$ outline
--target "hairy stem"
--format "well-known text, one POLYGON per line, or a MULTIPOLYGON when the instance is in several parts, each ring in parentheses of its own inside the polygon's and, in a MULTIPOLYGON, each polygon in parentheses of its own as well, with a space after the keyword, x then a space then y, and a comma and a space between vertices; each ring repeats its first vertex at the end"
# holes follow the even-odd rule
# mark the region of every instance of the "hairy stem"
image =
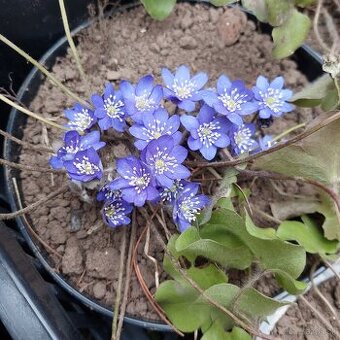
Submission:
POLYGON ((54 75, 47 70, 44 66, 34 59, 21 49, 1 34, 0 35, 0 41, 4 42, 5 44, 14 50, 32 64, 41 72, 43 73, 52 84, 56 86, 67 95, 76 101, 87 107, 91 106, 90 105, 89 103, 82 99, 59 81, 54 75))
POLYGON ((119 270, 118 287, 117 287, 115 303, 114 310, 114 314, 112 324, 112 334, 111 339, 114 340, 120 340, 117 336, 117 324, 118 320, 121 295, 123 279, 124 265, 124 261, 126 249, 127 229, 123 227, 123 237, 120 249, 120 261, 119 270))
POLYGON ((6 166, 17 169, 27 171, 45 173, 65 173, 65 170, 61 169, 54 169, 50 168, 36 167, 28 165, 20 164, 16 163, 3 159, 0 158, 0 165, 6 166))
POLYGON ((51 148, 40 146, 35 145, 28 142, 23 141, 0 129, 0 135, 10 140, 29 149, 43 152, 47 152, 52 153, 53 151, 51 148))
POLYGON ((282 133, 278 135, 272 140, 273 142, 277 141, 281 139, 292 132, 298 129, 303 128, 306 126, 306 123, 302 123, 300 124, 299 124, 288 129, 282 132, 282 133))
POLYGON ((60 188, 54 191, 45 197, 29 205, 24 208, 12 213, 6 213, 0 214, 0 220, 6 220, 14 218, 32 211, 53 198, 66 191, 68 187, 69 186, 65 185, 60 188))
POLYGON ((246 163, 253 160, 272 153, 289 146, 311 135, 335 121, 340 118, 340 111, 337 111, 336 113, 298 135, 284 142, 276 144, 270 148, 261 152, 254 154, 248 156, 243 158, 239 158, 234 160, 223 161, 209 162, 196 162, 188 161, 184 163, 194 168, 204 168, 208 167, 217 168, 230 167, 246 163))
POLYGON ((64 130, 69 130, 69 129, 52 121, 45 118, 37 114, 32 112, 25 108, 12 101, 4 95, 0 94, 0 100, 13 107, 21 112, 46 124, 59 129, 64 130))
POLYGON ((76 62, 77 67, 84 82, 87 83, 87 79, 80 60, 78 52, 73 40, 70 29, 67 16, 64 0, 59 0, 60 11, 61 13, 64 28, 67 39, 72 52, 74 58, 76 62))
POLYGON ((318 0, 317 5, 317 6, 313 22, 313 28, 316 38, 317 39, 320 46, 324 51, 325 53, 330 52, 330 48, 327 46, 323 40, 319 31, 319 23, 320 15, 323 4, 323 0, 318 0))

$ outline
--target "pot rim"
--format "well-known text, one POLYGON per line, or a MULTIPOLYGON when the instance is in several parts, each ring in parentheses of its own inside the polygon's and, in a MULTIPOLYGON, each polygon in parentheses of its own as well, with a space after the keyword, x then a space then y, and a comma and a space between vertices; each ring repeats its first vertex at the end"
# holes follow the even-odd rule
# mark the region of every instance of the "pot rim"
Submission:
MULTIPOLYGON (((105 316, 112 318, 114 314, 112 310, 102 305, 94 299, 80 292, 68 282, 64 276, 54 271, 38 246, 39 241, 35 241, 26 228, 23 217, 17 217, 16 222, 25 240, 34 254, 56 282, 73 297, 82 303, 90 309, 100 313, 105 316)), ((144 320, 133 316, 125 316, 124 321, 130 324, 152 330, 167 332, 172 332, 172 328, 166 324, 161 322, 144 320)), ((13 184, 11 180, 10 169, 4 166, 4 176, 6 181, 5 186, 5 191, 12 211, 18 210, 18 204, 13 191, 13 184)), ((39 60, 39 63, 44 65, 55 56, 58 51, 69 44, 65 35, 49 48, 39 60)), ((34 66, 20 87, 17 95, 17 99, 21 100, 31 83, 42 80, 35 78, 40 75, 40 71, 34 66)), ((304 44, 297 50, 303 52, 311 57, 317 64, 321 65, 322 59, 318 53, 308 45, 304 44)), ((19 112, 13 107, 10 113, 6 131, 10 132, 15 131, 16 119, 19 112)), ((11 158, 11 146, 15 143, 5 138, 3 149, 3 154, 6 160, 11 158)), ((110 15, 117 12, 135 7, 141 4, 134 1, 132 3, 119 6, 108 13, 110 15)), ((97 20, 96 18, 87 20, 70 33, 74 36, 97 20)), ((184 0, 183 2, 202 2, 203 4, 212 6, 208 0, 184 0)), ((254 18, 253 14, 244 8, 240 7, 250 18, 254 18)), ((225 6, 228 7, 235 7, 233 6, 225 6)))

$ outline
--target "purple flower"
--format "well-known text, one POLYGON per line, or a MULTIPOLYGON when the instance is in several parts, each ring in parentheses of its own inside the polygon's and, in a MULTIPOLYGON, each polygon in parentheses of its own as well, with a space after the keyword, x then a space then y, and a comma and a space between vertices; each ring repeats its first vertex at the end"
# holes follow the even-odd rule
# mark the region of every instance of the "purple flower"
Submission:
POLYGON ((125 109, 122 94, 119 90, 115 91, 113 86, 110 82, 106 86, 103 96, 99 96, 97 93, 92 96, 92 101, 95 107, 95 116, 99 119, 98 123, 102 131, 103 130, 108 130, 110 127, 117 131, 122 132, 126 129, 125 116, 125 109))
POLYGON ((95 149, 91 147, 91 148, 87 149, 83 151, 78 151, 72 160, 68 160, 64 162, 64 165, 70 178, 77 181, 86 182, 97 179, 101 179, 103 174, 103 169, 102 164, 100 158, 95 149))
POLYGON ((174 115, 169 118, 168 112, 164 109, 159 108, 153 113, 143 114, 143 125, 139 124, 132 125, 129 130, 132 135, 138 139, 135 143, 134 143, 137 149, 142 150, 147 146, 150 141, 155 140, 159 138, 164 135, 169 135, 173 137, 175 141, 175 144, 179 144, 182 137, 182 133, 178 131, 180 124, 180 120, 178 115, 174 115))
POLYGON ((188 145, 191 150, 199 150, 205 159, 212 160, 216 155, 218 147, 222 148, 226 147, 230 144, 230 140, 227 134, 231 124, 224 117, 215 118, 215 110, 207 105, 203 105, 197 117, 186 115, 181 116, 181 121, 184 126, 191 134, 188 139, 188 145))
POLYGON ((72 130, 76 130, 82 132, 83 132, 91 128, 97 121, 96 117, 94 117, 94 112, 91 110, 82 106, 82 105, 78 103, 76 104, 75 104, 73 108, 64 110, 65 115, 69 120, 69 121, 66 125, 66 127, 70 128, 72 130))
POLYGON ((130 83, 126 81, 121 82, 120 87, 124 100, 127 112, 135 122, 142 123, 142 114, 148 114, 154 112, 158 108, 163 97, 163 91, 161 85, 154 86, 153 82, 154 78, 150 75, 142 77, 136 86, 134 86, 130 83))
POLYGON ((230 132, 230 136, 232 148, 234 153, 237 155, 252 151, 258 147, 258 143, 253 139, 252 138, 255 132, 255 125, 253 124, 244 124, 240 126, 233 126, 230 132))
POLYGON ((196 219, 198 212, 203 208, 209 204, 209 200, 207 196, 203 195, 197 195, 199 185, 194 183, 188 183, 181 192, 175 202, 173 212, 173 217, 174 221, 179 228, 181 232, 185 231, 196 219))
POLYGON ((267 150, 268 149, 272 147, 277 142, 273 141, 273 136, 271 135, 265 135, 264 137, 260 138, 259 139, 259 146, 261 151, 267 150))
POLYGON ((240 126, 243 122, 241 116, 248 115, 257 111, 258 107, 257 103, 253 102, 253 94, 251 90, 247 89, 243 81, 237 80, 232 82, 225 75, 221 75, 217 82, 217 93, 210 91, 205 91, 204 94, 203 99, 207 104, 215 109, 219 113, 225 116, 233 123, 240 126))
POLYGON ((280 116, 284 113, 292 111, 295 107, 291 104, 286 102, 291 98, 293 94, 291 90, 283 89, 284 81, 283 77, 276 77, 269 85, 268 79, 260 75, 257 79, 255 88, 253 86, 253 91, 255 98, 258 102, 259 108, 259 117, 263 119, 267 119, 272 116, 276 117, 280 116))
POLYGON ((100 201, 111 201, 116 200, 119 198, 121 198, 121 194, 120 191, 116 190, 111 190, 110 185, 110 183, 106 184, 101 188, 97 194, 97 200, 100 201))
POLYGON ((130 204, 121 199, 116 199, 118 200, 110 200, 106 202, 105 202, 104 206, 102 210, 102 214, 104 222, 110 227, 114 228, 123 225, 127 225, 131 222, 130 218, 125 215, 132 213, 131 212, 133 208, 134 207, 130 204))
POLYGON ((200 91, 205 84, 208 80, 208 76, 204 73, 199 73, 191 78, 189 69, 186 65, 181 65, 176 71, 174 76, 168 69, 164 68, 162 70, 162 77, 164 82, 166 86, 163 90, 165 97, 173 101, 180 108, 188 112, 192 112, 195 108, 195 102, 196 102, 202 99, 202 91, 200 91))
POLYGON ((110 185, 110 190, 120 190, 122 195, 122 199, 129 203, 133 203, 137 206, 140 207, 144 205, 146 200, 153 201, 159 198, 159 193, 156 188, 156 184, 151 172, 142 162, 135 157, 131 156, 122 159, 118 159, 116 163, 117 171, 121 177, 114 180, 110 185))
POLYGON ((152 171, 159 184, 166 187, 170 188, 176 179, 184 179, 190 177, 190 171, 186 167, 181 164, 186 158, 188 154, 187 149, 179 145, 175 145, 174 139, 170 136, 163 136, 158 139, 151 141, 148 145, 142 152, 141 159, 152 171))
POLYGON ((73 159, 75 154, 79 151, 85 150, 91 147, 96 151, 104 147, 106 143, 100 141, 100 135, 99 131, 93 131, 87 134, 82 136, 76 131, 69 131, 65 133, 64 140, 64 145, 58 150, 57 155, 50 158, 50 164, 53 168, 58 169, 62 168, 64 165, 64 161, 73 159))
POLYGON ((173 184, 170 188, 169 188, 164 187, 160 194, 161 198, 162 201, 165 202, 172 204, 173 204, 181 192, 184 188, 185 184, 189 182, 182 180, 175 180, 173 184))

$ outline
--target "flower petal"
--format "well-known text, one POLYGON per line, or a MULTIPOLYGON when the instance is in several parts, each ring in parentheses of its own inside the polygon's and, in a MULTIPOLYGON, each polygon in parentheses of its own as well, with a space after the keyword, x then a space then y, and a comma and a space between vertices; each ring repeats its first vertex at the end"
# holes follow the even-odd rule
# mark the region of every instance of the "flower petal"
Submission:
POLYGON ((182 115, 180 118, 180 120, 183 126, 189 131, 194 129, 198 129, 199 125, 198 119, 190 115, 182 115))
POLYGON ((152 91, 153 85, 153 81, 154 79, 152 75, 146 75, 140 79, 136 87, 136 89, 135 91, 138 96, 142 95, 144 93, 148 93, 148 94, 152 91))
POLYGON ((198 114, 198 120, 200 124, 205 123, 210 123, 213 119, 215 114, 215 110, 209 106, 207 105, 203 105, 198 114))
POLYGON ((191 82, 193 83, 196 90, 200 90, 207 82, 208 81, 208 77, 206 73, 201 72, 192 77, 191 82))
POLYGON ((187 141, 187 143, 190 149, 194 151, 195 151, 201 148, 202 147, 202 143, 199 139, 195 139, 191 136, 190 135, 187 141))
POLYGON ((240 126, 243 124, 243 120, 242 119, 238 114, 234 113, 229 113, 227 116, 228 119, 233 123, 240 126))
POLYGON ((174 146, 170 154, 174 156, 177 160, 180 164, 181 163, 186 159, 188 155, 188 150, 184 147, 179 145, 175 145, 177 146, 174 146))
POLYGON ((185 80, 190 80, 190 73, 189 69, 186 65, 182 65, 178 67, 175 74, 175 78, 180 82, 187 81, 185 80))
POLYGON ((226 92, 226 90, 230 89, 231 85, 232 84, 230 80, 227 76, 223 75, 222 75, 218 78, 217 83, 217 91, 220 95, 221 94, 226 92))
POLYGON ((278 89, 282 89, 284 84, 284 78, 281 76, 280 76, 276 78, 270 83, 270 88, 278 89))
POLYGON ((256 87, 260 89, 262 91, 266 91, 268 89, 269 85, 268 79, 261 75, 257 78, 256 83, 256 87))
POLYGON ((230 140, 228 136, 224 134, 220 134, 222 135, 214 142, 214 145, 220 148, 224 148, 228 146, 229 144, 230 146, 230 140))
POLYGON ((102 97, 97 94, 95 94, 91 96, 91 100, 93 104, 96 107, 94 108, 99 108, 103 107, 104 103, 103 99, 102 98, 102 97))
POLYGON ((133 100, 135 97, 135 89, 133 85, 129 82, 124 80, 120 84, 120 89, 124 98, 129 100, 133 100))
POLYGON ((184 100, 178 103, 178 107, 188 112, 191 112, 195 110, 195 103, 193 101, 189 100, 184 100))
POLYGON ((215 157, 217 152, 217 148, 213 145, 212 145, 208 147, 203 146, 200 150, 201 153, 206 160, 211 160, 215 157))
POLYGON ((172 87, 174 80, 174 75, 166 68, 162 68, 161 73, 163 81, 168 88, 172 88, 172 87))

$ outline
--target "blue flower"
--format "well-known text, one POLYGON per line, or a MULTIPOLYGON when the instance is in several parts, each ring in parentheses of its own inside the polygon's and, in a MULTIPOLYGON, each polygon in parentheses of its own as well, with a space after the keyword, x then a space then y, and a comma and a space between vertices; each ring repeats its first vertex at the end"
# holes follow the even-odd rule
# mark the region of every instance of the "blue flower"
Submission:
POLYGON ((267 150, 268 149, 272 147, 277 142, 273 141, 273 136, 271 135, 265 135, 264 137, 260 138, 259 139, 259 146, 261 151, 267 150))
POLYGON ((111 128, 122 133, 126 127, 125 118, 126 114, 122 95, 121 91, 115 91, 113 86, 110 82, 106 86, 103 96, 99 96, 98 94, 94 94, 91 99, 95 107, 95 116, 99 119, 98 123, 101 130, 107 130, 111 128))
POLYGON ((164 202, 172 204, 174 203, 178 196, 184 188, 185 184, 189 182, 182 180, 175 180, 173 184, 170 188, 165 187, 160 193, 161 199, 164 202))
POLYGON ((230 132, 231 145, 233 150, 234 154, 238 155, 255 150, 258 146, 258 143, 252 138, 255 132, 255 125, 253 124, 244 124, 240 126, 233 126, 230 132))
POLYGON ((231 82, 227 76, 223 75, 219 77, 217 84, 217 93, 208 90, 204 92, 203 99, 207 104, 215 109, 219 113, 225 116, 233 123, 240 126, 243 122, 242 116, 251 114, 257 111, 258 107, 257 103, 253 102, 253 94, 251 90, 247 89, 244 82, 240 80, 238 80, 231 82))
POLYGON ((153 82, 154 78, 150 75, 142 77, 136 86, 134 86, 130 83, 126 81, 122 81, 120 85, 120 89, 122 93, 124 100, 127 112, 135 122, 142 123, 142 114, 148 114, 154 112, 158 108, 163 97, 163 91, 161 85, 154 86, 153 82))
POLYGON ((85 150, 91 147, 96 151, 104 147, 107 143, 100 141, 100 135, 99 131, 93 131, 87 134, 82 136, 76 131, 67 131, 64 136, 64 145, 58 150, 57 155, 50 158, 50 164, 53 168, 58 169, 63 168, 65 160, 72 160, 77 152, 85 150))
POLYGON ((104 222, 110 227, 114 228, 122 225, 126 225, 130 224, 131 220, 130 218, 125 215, 132 213, 131 212, 133 208, 134 207, 130 204, 121 199, 116 199, 118 200, 110 200, 106 202, 105 202, 104 206, 102 210, 102 214, 104 222))
POLYGON ((159 184, 166 187, 170 188, 176 179, 184 179, 190 177, 190 171, 186 167, 181 164, 187 157, 188 153, 187 149, 179 145, 175 145, 174 139, 170 136, 163 136, 158 139, 151 141, 148 145, 142 152, 141 159, 152 171, 159 184))
POLYGON ((83 151, 78 151, 75 155, 73 159, 71 160, 64 161, 64 165, 70 178, 73 180, 84 182, 87 182, 98 179, 98 180, 102 178, 103 173, 103 169, 102 164, 100 158, 95 149, 91 147, 91 148, 87 149, 83 151))
POLYGON ((191 150, 199 150, 205 159, 212 160, 215 156, 217 152, 217 148, 225 148, 230 144, 230 140, 227 134, 230 127, 231 123, 223 117, 215 118, 215 110, 207 105, 203 105, 197 117, 186 115, 181 116, 181 121, 184 126, 191 134, 188 139, 188 145, 191 150))
POLYGON ((144 205, 146 200, 153 201, 159 199, 159 193, 156 187, 156 183, 150 170, 139 160, 135 157, 131 156, 122 159, 118 159, 116 163, 117 171, 121 177, 111 182, 110 187, 111 190, 120 190, 122 195, 122 199, 129 203, 133 203, 137 206, 140 207, 144 205))
POLYGON ((181 65, 176 71, 174 76, 168 69, 164 68, 162 70, 162 77, 164 82, 166 86, 163 90, 165 97, 173 102, 178 105, 178 107, 188 112, 192 112, 195 108, 195 102, 196 102, 202 99, 202 91, 200 91, 205 84, 208 80, 208 76, 202 72, 197 74, 191 78, 189 69, 186 65, 181 65))
POLYGON ((284 81, 283 77, 276 77, 269 85, 268 79, 260 75, 257 79, 255 88, 254 86, 253 91, 255 98, 258 102, 259 108, 259 117, 263 119, 267 119, 271 117, 271 116, 278 117, 284 113, 292 111, 295 107, 291 104, 286 102, 291 98, 293 94, 291 90, 283 89, 284 81))
POLYGON ((97 194, 97 197, 96 197, 98 201, 110 201, 115 200, 119 198, 121 198, 121 192, 117 190, 112 190, 110 187, 110 183, 106 184, 101 188, 97 194))
POLYGON ((196 219, 198 212, 209 204, 209 200, 207 196, 203 195, 197 195, 199 185, 195 183, 188 183, 181 192, 175 202, 173 212, 173 217, 174 221, 179 228, 181 232, 185 231, 196 219))
POLYGON ((155 140, 159 138, 164 135, 169 135, 173 137, 175 141, 175 144, 179 144, 182 137, 182 133, 178 131, 180 124, 180 120, 178 115, 174 115, 169 118, 168 112, 164 109, 160 108, 153 113, 143 114, 143 125, 137 124, 131 126, 129 130, 132 135, 138 139, 134 144, 138 150, 143 150, 147 146, 150 141, 155 140))
POLYGON ((94 117, 94 112, 91 110, 82 106, 83 105, 76 103, 73 108, 64 110, 65 115, 69 120, 69 121, 66 125, 66 127, 70 128, 72 130, 76 130, 80 132, 83 132, 91 128, 97 121, 96 117, 94 117))

